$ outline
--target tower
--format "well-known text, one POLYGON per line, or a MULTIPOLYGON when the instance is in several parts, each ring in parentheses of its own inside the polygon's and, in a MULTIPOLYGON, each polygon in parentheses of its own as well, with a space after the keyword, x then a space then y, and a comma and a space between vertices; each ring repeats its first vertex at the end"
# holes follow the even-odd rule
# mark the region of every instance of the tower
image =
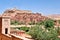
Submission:
POLYGON ((0 33, 5 34, 10 34, 10 17, 6 16, 2 16, 1 18, 0 16, 0 33))

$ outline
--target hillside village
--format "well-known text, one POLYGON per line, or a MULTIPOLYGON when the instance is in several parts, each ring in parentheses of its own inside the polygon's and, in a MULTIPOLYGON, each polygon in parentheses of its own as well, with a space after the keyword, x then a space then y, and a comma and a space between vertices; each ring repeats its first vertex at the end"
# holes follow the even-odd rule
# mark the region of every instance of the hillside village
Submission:
POLYGON ((21 10, 14 8, 15 9, 10 9, 9 11, 9 9, 5 11, 2 15, 5 16, 10 16, 11 20, 15 20, 23 24, 28 24, 32 22, 36 23, 42 21, 46 19, 47 19, 49 18, 45 16, 40 13, 33 13, 32 11, 26 10, 21 10))
MULTIPOLYGON (((28 10, 20 10, 16 8, 11 8, 13 9, 8 9, 3 12, 2 16, 10 16, 11 22, 15 21, 18 22, 19 25, 29 25, 33 24, 33 25, 39 22, 43 21, 47 19, 50 19, 55 20, 55 24, 59 26, 60 24, 58 22, 60 19, 60 18, 59 14, 48 15, 46 16, 41 14, 43 13, 33 13, 32 11, 28 10)), ((10 24, 15 24, 13 23, 12 23, 10 24)))
MULTIPOLYGON (((19 10, 19 9, 15 9, 15 8, 14 9, 9 9, 3 12, 3 14, 2 15, 0 15, 0 34, 1 36, 0 36, 0 40, 33 40, 32 36, 26 33, 27 31, 29 31, 29 28, 33 26, 36 26, 39 22, 42 22, 43 23, 43 21, 45 21, 45 20, 50 20, 51 19, 51 20, 54 20, 54 23, 55 25, 54 26, 58 27, 58 26, 60 26, 59 20, 60 20, 60 17, 57 17, 54 15, 54 17, 50 15, 49 16, 45 16, 40 13, 33 13, 32 11, 29 11, 29 10, 19 10), (24 30, 20 30, 20 27, 23 27, 24 30), (28 27, 28 30, 25 29, 25 27, 28 27), (24 31, 25 30, 25 31, 24 31)), ((40 24, 39 24, 40 25, 40 24)), ((44 29, 44 28, 43 28, 44 29)))

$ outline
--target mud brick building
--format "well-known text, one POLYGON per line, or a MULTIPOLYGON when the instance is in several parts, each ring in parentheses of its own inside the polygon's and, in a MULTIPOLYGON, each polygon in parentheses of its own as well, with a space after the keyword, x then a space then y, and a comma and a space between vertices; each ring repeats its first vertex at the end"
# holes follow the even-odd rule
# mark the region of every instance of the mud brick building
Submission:
POLYGON ((10 16, 11 20, 16 20, 21 23, 21 22, 25 24, 27 24, 31 22, 35 22, 36 23, 44 20, 48 18, 47 17, 42 15, 41 13, 33 13, 33 12, 29 10, 25 10, 13 9, 9 9, 5 11, 2 15, 6 16, 10 16))
POLYGON ((10 33, 10 17, 6 16, 1 16, 0 19, 0 40, 23 40, 23 39, 15 35, 11 34, 10 33))

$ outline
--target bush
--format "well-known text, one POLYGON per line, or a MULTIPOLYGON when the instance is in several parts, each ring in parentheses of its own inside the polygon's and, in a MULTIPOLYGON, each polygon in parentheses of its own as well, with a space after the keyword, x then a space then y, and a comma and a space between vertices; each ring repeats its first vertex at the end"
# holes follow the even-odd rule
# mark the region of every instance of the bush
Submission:
POLYGON ((29 31, 29 27, 21 27, 17 29, 22 30, 24 31, 27 32, 29 31))
POLYGON ((42 29, 42 27, 36 26, 34 27, 32 27, 29 31, 30 36, 31 35, 34 40, 60 40, 58 37, 58 33, 56 29, 50 28, 50 30, 48 32, 47 29, 42 29))
POLYGON ((44 23, 45 28, 49 28, 54 27, 54 21, 52 20, 45 20, 44 23))

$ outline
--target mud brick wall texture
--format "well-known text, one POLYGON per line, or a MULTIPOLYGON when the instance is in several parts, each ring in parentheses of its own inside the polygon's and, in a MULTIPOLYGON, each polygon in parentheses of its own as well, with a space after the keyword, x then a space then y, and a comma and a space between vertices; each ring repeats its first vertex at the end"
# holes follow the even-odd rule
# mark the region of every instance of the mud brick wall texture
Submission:
POLYGON ((9 37, 3 34, 0 34, 0 40, 23 40, 19 38, 13 36, 9 37))

